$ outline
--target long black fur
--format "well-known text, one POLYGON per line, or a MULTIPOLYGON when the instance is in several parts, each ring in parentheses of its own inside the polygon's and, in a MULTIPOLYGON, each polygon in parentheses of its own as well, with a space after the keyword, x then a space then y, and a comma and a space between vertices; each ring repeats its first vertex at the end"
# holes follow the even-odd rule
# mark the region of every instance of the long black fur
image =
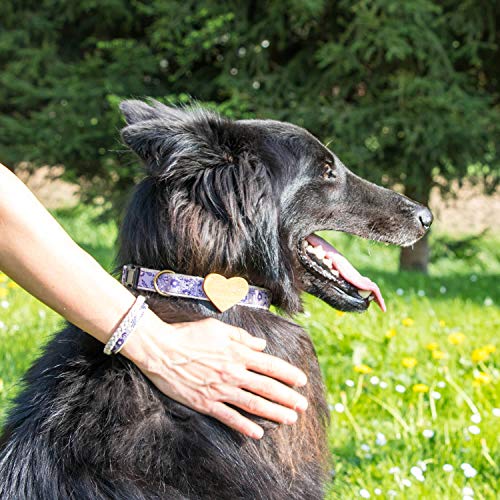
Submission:
MULTIPOLYGON (((100 343, 71 324, 57 334, 23 379, 24 389, 15 400, 0 440, 0 498, 5 499, 317 499, 321 498, 329 467, 325 434, 329 419, 317 358, 307 332, 289 319, 269 312, 236 306, 221 314, 204 301, 149 296, 150 307, 164 320, 171 323, 214 317, 267 339, 267 351, 305 370, 309 384, 301 390, 309 400, 309 408, 294 426, 282 426, 251 416, 267 430, 261 441, 246 438, 211 418, 195 412, 163 395, 124 356, 104 356, 100 343)), ((335 229, 399 244, 410 244, 422 235, 421 207, 406 198, 356 177, 327 149, 300 127, 272 121, 230 121, 200 109, 172 109, 155 102, 127 101, 121 104, 127 123, 122 133, 124 142, 143 160, 147 176, 135 189, 120 234, 118 266, 128 263, 202 276, 214 271, 227 276, 244 276, 250 283, 272 289, 275 304, 289 315, 300 310, 300 291, 310 291, 338 309, 363 310, 369 306, 346 285, 335 286, 301 265, 297 249, 304 237, 317 229, 335 229), (325 163, 335 168, 335 180, 324 178, 325 163)))

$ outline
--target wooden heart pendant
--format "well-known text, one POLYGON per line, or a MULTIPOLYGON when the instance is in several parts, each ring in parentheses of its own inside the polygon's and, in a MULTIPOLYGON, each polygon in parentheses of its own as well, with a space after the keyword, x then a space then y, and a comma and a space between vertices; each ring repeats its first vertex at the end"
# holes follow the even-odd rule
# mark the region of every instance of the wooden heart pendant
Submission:
POLYGON ((243 278, 239 277, 227 278, 215 273, 213 273, 208 275, 204 278, 203 287, 204 292, 210 300, 220 312, 223 312, 235 305, 246 296, 249 290, 248 282, 243 278))

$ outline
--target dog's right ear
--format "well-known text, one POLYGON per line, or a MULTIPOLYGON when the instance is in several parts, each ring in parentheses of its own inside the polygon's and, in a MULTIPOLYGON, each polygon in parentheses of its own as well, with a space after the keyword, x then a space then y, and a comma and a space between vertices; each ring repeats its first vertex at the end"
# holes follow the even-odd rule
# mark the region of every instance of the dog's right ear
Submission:
POLYGON ((132 125, 144 121, 159 119, 163 119, 167 121, 180 121, 186 118, 186 113, 181 109, 169 107, 154 99, 148 99, 149 103, 140 100, 130 99, 121 102, 119 107, 128 125, 132 125))
POLYGON ((161 163, 161 158, 168 154, 174 143, 180 141, 183 133, 182 126, 188 119, 189 113, 182 109, 169 107, 150 98, 150 104, 137 100, 126 100, 119 105, 128 125, 122 129, 121 134, 124 143, 134 151, 145 163, 147 169, 153 174, 161 163))

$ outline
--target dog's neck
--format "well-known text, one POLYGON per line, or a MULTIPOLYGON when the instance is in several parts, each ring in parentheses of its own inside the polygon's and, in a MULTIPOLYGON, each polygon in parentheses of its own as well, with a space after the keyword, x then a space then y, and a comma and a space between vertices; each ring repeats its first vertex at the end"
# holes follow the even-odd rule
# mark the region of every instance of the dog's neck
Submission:
POLYGON ((188 299, 195 299, 210 302, 221 312, 223 312, 236 304, 252 308, 268 310, 272 302, 271 292, 264 288, 248 285, 245 279, 236 277, 229 279, 216 274, 210 274, 204 278, 176 273, 169 270, 160 271, 130 264, 123 266, 121 280, 124 285, 138 291, 154 293, 168 297, 178 297, 188 299))

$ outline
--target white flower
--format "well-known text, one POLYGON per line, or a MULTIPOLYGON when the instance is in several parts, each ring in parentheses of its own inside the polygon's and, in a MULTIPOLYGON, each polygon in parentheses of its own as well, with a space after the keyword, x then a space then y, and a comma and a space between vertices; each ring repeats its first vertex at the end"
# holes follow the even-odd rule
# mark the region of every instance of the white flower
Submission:
POLYGON ((341 403, 336 403, 334 406, 335 411, 339 413, 343 413, 345 410, 345 408, 343 404, 341 403))
POLYGON ((454 469, 454 467, 450 464, 444 464, 442 468, 444 470, 442 471, 448 472, 452 472, 454 469))
POLYGON ((422 434, 424 437, 429 439, 433 437, 435 433, 434 432, 433 430, 429 429, 424 429, 424 432, 423 430, 422 434))
POLYGON ((470 419, 473 423, 478 424, 481 422, 481 418, 480 414, 476 413, 470 417, 470 419))
POLYGON ((367 489, 362 489, 359 491, 359 495, 363 498, 370 498, 371 495, 370 494, 367 489))
POLYGON ((270 42, 267 40, 262 40, 261 45, 264 48, 268 48, 270 46, 270 42))
POLYGON ((492 412, 493 416, 498 417, 500 417, 500 408, 493 408, 492 412))
POLYGON ((407 390, 406 389, 403 385, 399 384, 398 383, 395 387, 395 390, 399 393, 403 393, 407 390))
POLYGON ((349 379, 348 378, 345 382, 345 385, 349 387, 354 387, 355 384, 353 380, 349 379))
POLYGON ((468 467, 463 468, 463 472, 466 478, 472 478, 476 476, 478 471, 471 466, 470 466, 468 467))
POLYGON ((8 301, 6 300, 4 300, 0 302, 0 306, 4 308, 5 309, 7 309, 9 306, 10 305, 8 301))
POLYGON ((486 297, 484 300, 484 306, 488 307, 493 305, 493 301, 490 297, 486 297))
POLYGON ((431 395, 432 399, 437 400, 441 399, 441 393, 440 393, 436 391, 432 391, 430 394, 430 397, 431 395))
POLYGON ((445 294, 447 292, 447 288, 445 286, 441 286, 439 290, 441 294, 445 294))
POLYGON ((389 489, 387 493, 389 497, 394 497, 398 494, 397 493, 396 491, 391 489, 390 491, 389 489))
POLYGON ((255 80, 252 84, 253 89, 257 90, 258 89, 259 89, 261 85, 259 81, 257 80, 255 80))
POLYGON ((439 388, 443 388, 446 387, 446 383, 443 381, 439 381, 437 384, 437 385, 439 388))
POLYGON ((473 467, 468 463, 462 463, 460 467, 462 470, 473 467))
POLYGON ((380 381, 379 377, 377 376, 372 376, 370 379, 370 383, 373 385, 378 385, 380 381))
POLYGON ((470 277, 470 281, 475 282, 476 282, 478 278, 477 279, 477 275, 473 274, 470 277))
POLYGON ((410 480, 405 478, 405 479, 402 480, 402 484, 406 487, 411 487, 412 484, 410 480))
POLYGON ((382 494, 382 490, 379 488, 375 488, 374 491, 375 495, 380 495, 382 494))
POLYGON ((387 440, 384 434, 379 432, 378 432, 376 436, 376 444, 380 446, 385 446, 383 445, 387 444, 387 440))
POLYGON ((379 385, 380 388, 385 389, 389 386, 388 385, 386 382, 382 381, 381 381, 379 385))
POLYGON ((474 500, 472 496, 466 495, 465 494, 462 498, 462 500, 474 500))
POLYGON ((45 311, 41 309, 42 310, 39 310, 38 314, 41 319, 44 319, 46 316, 46 311, 45 311))
POLYGON ((418 290, 417 294, 419 295, 417 296, 424 297, 426 295, 424 290, 418 290))
POLYGON ((462 490, 462 495, 468 495, 472 497, 473 495, 474 497, 474 492, 472 488, 470 487, 464 487, 462 490))
POLYGON ((400 472, 400 468, 396 466, 389 469, 389 473, 395 475, 395 474, 399 474, 400 472))
POLYGON ((404 294, 404 290, 400 288, 399 287, 396 291, 396 294, 400 296, 402 296, 404 294))
POLYGON ((475 425, 472 425, 468 427, 468 430, 471 434, 476 435, 480 434, 480 429, 479 427, 475 425))
POLYGON ((423 482, 425 478, 424 478, 423 474, 423 470, 420 467, 414 466, 410 469, 410 472, 418 481, 423 482))
POLYGON ((370 450, 370 446, 368 444, 363 443, 360 447, 362 451, 369 452, 370 450))
POLYGON ((424 473, 427 469, 425 462, 422 461, 418 461, 417 464, 422 470, 424 473))

